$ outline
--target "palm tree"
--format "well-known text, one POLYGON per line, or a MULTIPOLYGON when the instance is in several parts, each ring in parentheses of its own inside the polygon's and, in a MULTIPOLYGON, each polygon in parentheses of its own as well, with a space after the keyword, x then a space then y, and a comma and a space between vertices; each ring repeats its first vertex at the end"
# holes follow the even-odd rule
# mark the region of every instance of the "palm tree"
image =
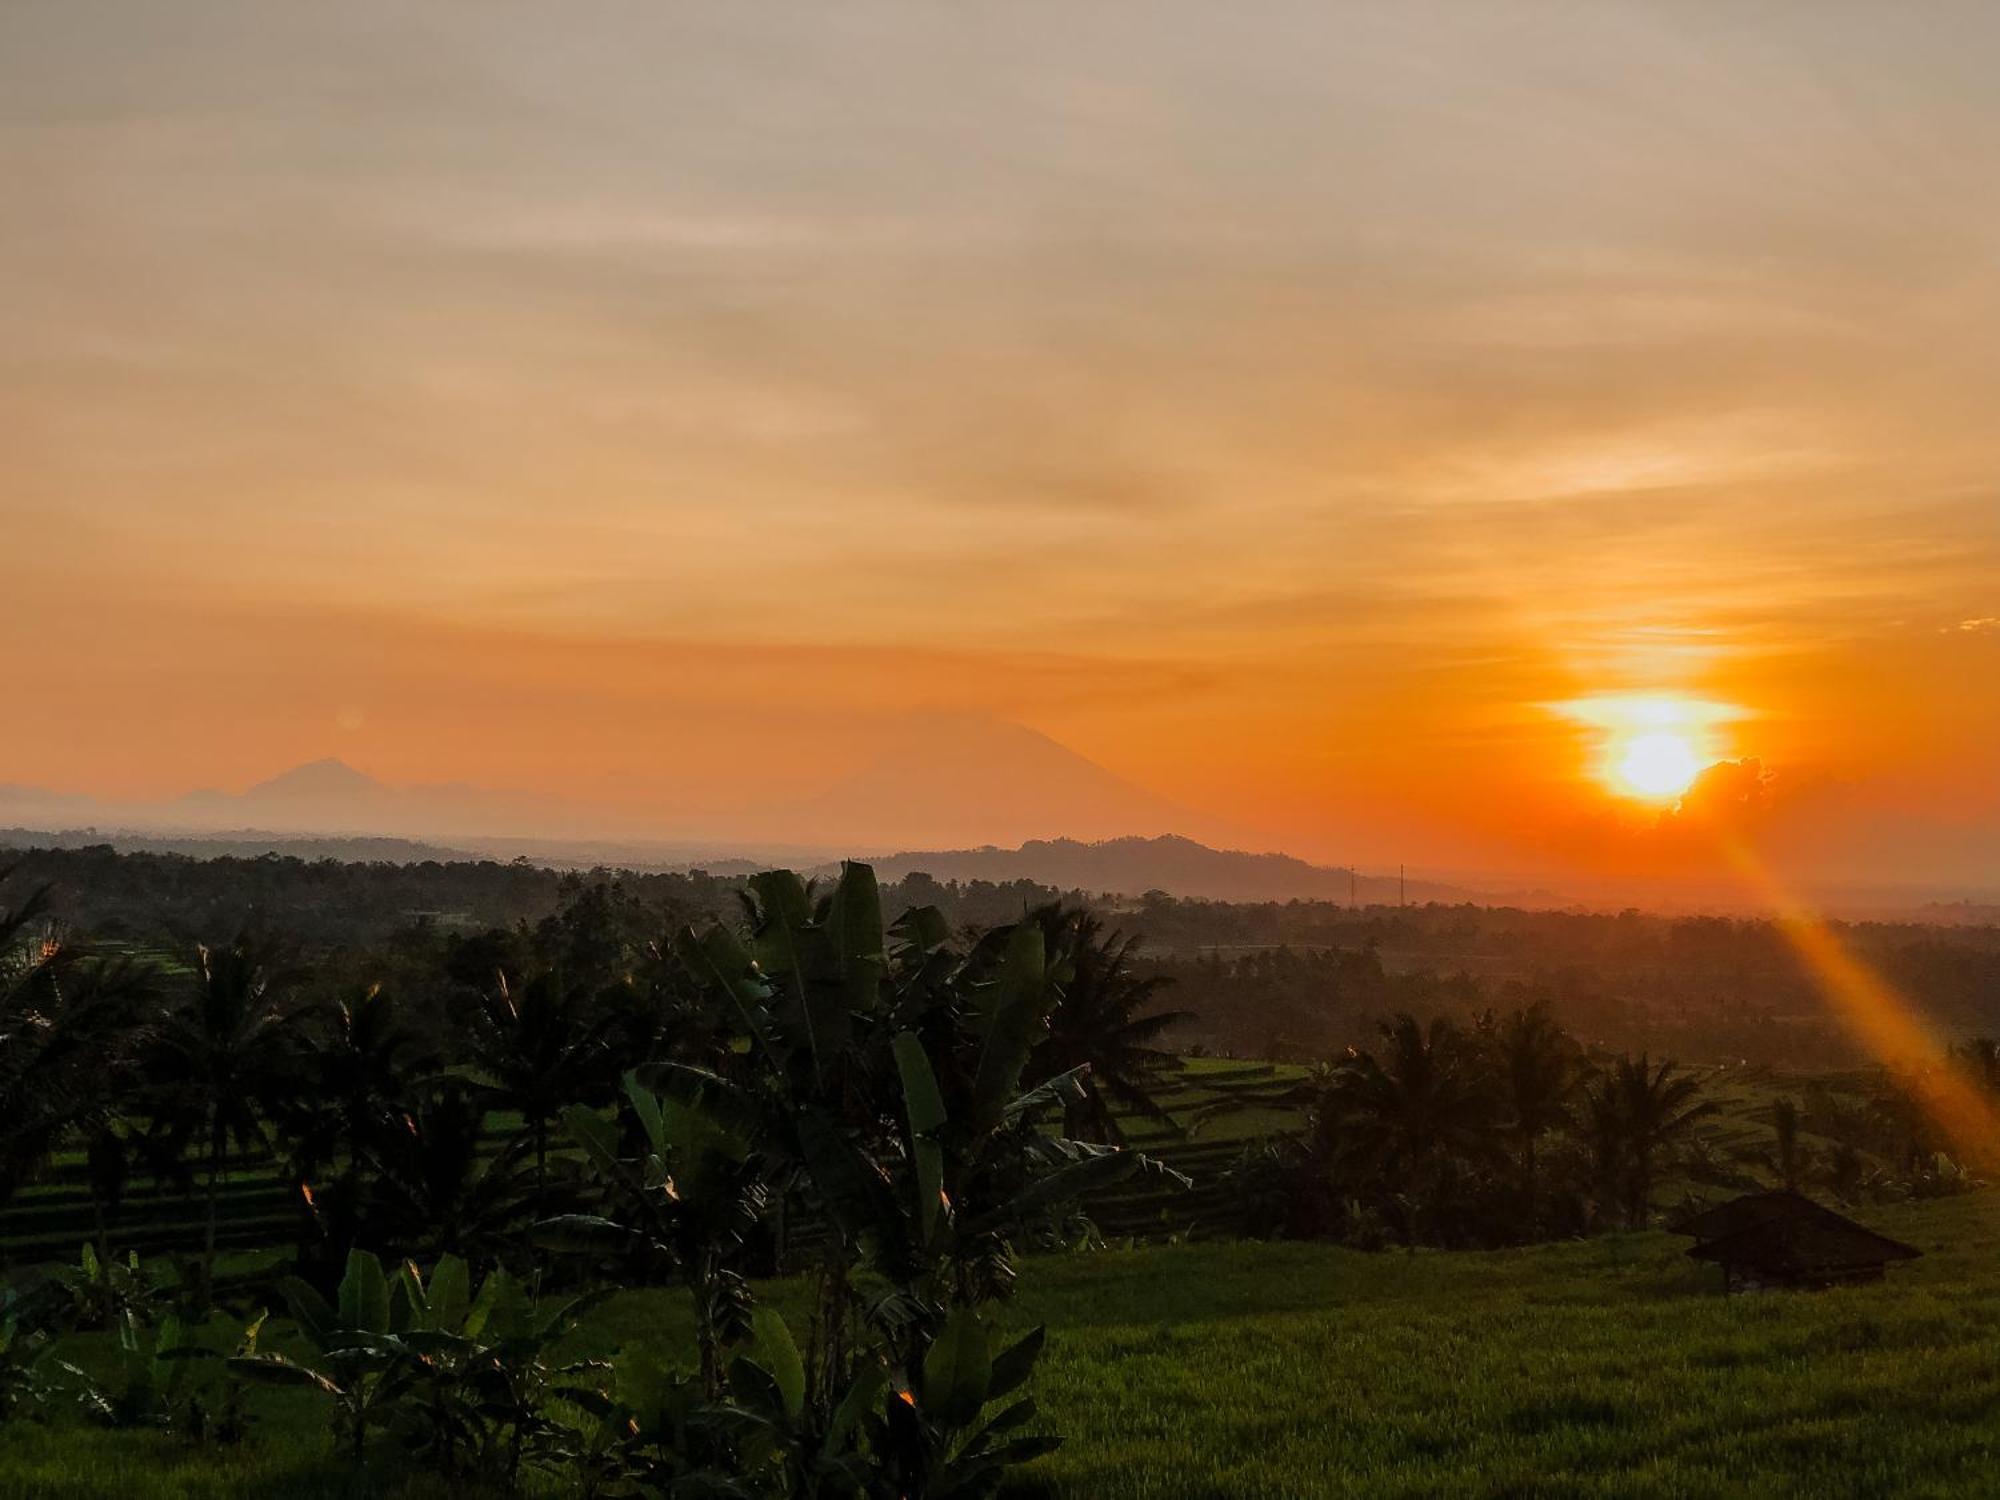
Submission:
POLYGON ((1621 1056, 1590 1090, 1587 1101, 1590 1121, 1589 1133, 1606 1180, 1603 1187, 1621 1198, 1628 1228, 1642 1228, 1649 1214, 1654 1178, 1660 1154, 1687 1134, 1698 1121, 1716 1112, 1714 1102, 1698 1099, 1702 1082, 1667 1059, 1655 1067, 1644 1052, 1637 1060, 1621 1056))
POLYGON ((1045 949, 1065 972, 1061 997, 1048 1018, 1048 1034, 1032 1054, 1027 1080, 1034 1085, 1078 1068, 1088 1068, 1080 1090, 1064 1101, 1064 1133, 1068 1138, 1119 1145, 1125 1138, 1113 1109, 1115 1104, 1179 1132, 1181 1125, 1153 1098, 1161 1083, 1181 1066, 1178 1056, 1155 1045, 1166 1029, 1192 1018, 1188 1012, 1151 1010, 1153 998, 1172 981, 1165 976, 1139 977, 1131 969, 1138 938, 1105 933, 1103 921, 1086 907, 1050 903, 1030 913, 1030 920, 1042 927, 1045 949))
POLYGON ((1391 1179, 1416 1175, 1446 1155, 1476 1157, 1488 1154, 1493 1101, 1469 1038, 1449 1018, 1435 1018, 1427 1028, 1406 1012, 1381 1025, 1382 1055, 1354 1052, 1339 1069, 1334 1091, 1351 1136, 1378 1172, 1391 1179))
POLYGON ((148 1077, 158 1092, 157 1108, 174 1122, 179 1135, 195 1134, 201 1142, 206 1174, 202 1274, 203 1294, 212 1284, 221 1185, 230 1143, 245 1151, 263 1143, 262 1127, 275 1101, 285 1096, 295 1070, 294 1019, 286 977, 272 972, 261 954, 242 939, 224 949, 198 948, 193 992, 161 1021, 152 1043, 148 1077))
POLYGON ((373 986, 301 1017, 297 1063, 300 1088, 275 1106, 274 1123, 286 1146, 287 1176, 300 1208, 301 1259, 324 1242, 328 1221, 360 1212, 374 1147, 385 1136, 407 1128, 409 1103, 418 1088, 437 1072, 440 1063, 423 1036, 405 1023, 403 1011, 393 998, 373 986), (332 1183, 318 1183, 328 1169, 338 1169, 332 1183))
POLYGON ((494 989, 482 996, 472 1015, 471 1056, 492 1106, 520 1112, 532 1146, 537 1201, 546 1193, 550 1123, 572 1102, 595 1102, 608 1096, 620 1065, 611 1044, 617 1032, 617 1017, 585 988, 566 986, 557 973, 546 971, 516 989, 503 973, 497 974, 494 989))
POLYGON ((321 1014, 322 1025, 303 1030, 299 1059, 309 1087, 297 1117, 301 1175, 308 1178, 319 1163, 344 1154, 351 1172, 358 1172, 371 1145, 384 1131, 401 1124, 414 1091, 438 1070, 439 1063, 423 1036, 406 1023, 401 1004, 372 985, 353 998, 337 1002, 321 1014))
MULTIPOLYGON (((424 1259, 454 1253, 480 1267, 497 1263, 537 1212, 541 1189, 530 1175, 527 1140, 517 1135, 489 1156, 481 1153, 486 1108, 476 1091, 461 1082, 443 1078, 420 1089, 401 1129, 387 1132, 368 1150, 372 1168, 367 1229, 372 1243, 424 1259)), ((337 1275, 340 1257, 329 1260, 337 1275)))
POLYGON ((1580 1083, 1580 1056, 1575 1043, 1540 1004, 1513 1013, 1500 1024, 1493 1041, 1497 1074, 1522 1176, 1523 1188, 1531 1208, 1537 1184, 1536 1157, 1540 1138, 1570 1123, 1570 1104, 1580 1083))
POLYGON ((64 1131, 105 1121, 122 1083, 137 1034, 135 1024, 153 976, 131 963, 88 961, 64 941, 49 918, 49 894, 45 887, 30 894, 18 907, 0 910, 0 1204, 43 1166, 64 1131))

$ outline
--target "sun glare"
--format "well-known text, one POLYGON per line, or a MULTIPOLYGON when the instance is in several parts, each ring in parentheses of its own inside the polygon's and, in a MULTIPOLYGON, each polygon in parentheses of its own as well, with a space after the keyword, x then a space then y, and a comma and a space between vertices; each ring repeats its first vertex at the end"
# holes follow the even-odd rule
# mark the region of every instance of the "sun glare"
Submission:
POLYGON ((1703 768, 1699 758, 1686 736, 1673 732, 1655 731, 1637 735, 1622 744, 1616 753, 1614 776, 1622 788, 1643 797, 1663 799, 1680 797, 1703 768))
POLYGON ((1673 801, 1683 795, 1705 768, 1728 753, 1717 730, 1720 725, 1746 717, 1745 711, 1732 705, 1670 695, 1607 695, 1548 705, 1556 711, 1595 732, 1595 775, 1607 790, 1621 797, 1660 802, 1673 801))

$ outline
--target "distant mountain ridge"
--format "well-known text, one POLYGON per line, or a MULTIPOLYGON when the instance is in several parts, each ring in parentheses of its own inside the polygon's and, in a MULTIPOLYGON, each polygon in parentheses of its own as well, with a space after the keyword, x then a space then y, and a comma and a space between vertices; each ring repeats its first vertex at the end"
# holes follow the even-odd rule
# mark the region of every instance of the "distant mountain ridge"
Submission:
POLYGON ((337 758, 327 757, 298 765, 234 794, 205 788, 185 794, 153 810, 154 820, 171 825, 199 827, 251 827, 297 833, 412 837, 461 836, 497 830, 506 831, 563 821, 564 805, 557 800, 452 783, 391 786, 337 758))
POLYGON ((174 854, 202 860, 225 858, 249 859, 269 854, 312 862, 327 859, 360 864, 403 864, 473 862, 493 857, 474 850, 391 837, 272 834, 253 829, 221 830, 211 834, 143 833, 119 829, 81 828, 41 829, 0 826, 0 850, 58 849, 71 850, 103 846, 120 853, 174 854))
POLYGON ((759 795, 739 804, 695 786, 675 789, 679 803, 641 815, 537 792, 500 790, 461 782, 390 784, 332 756, 305 762, 236 792, 204 787, 163 801, 123 802, 0 783, 0 823, 43 828, 95 827, 170 834, 252 829, 287 834, 533 842, 769 851, 780 847, 824 853, 866 847, 971 847, 1061 836, 1092 839, 1180 831, 1210 838, 1235 836, 1214 820, 1164 799, 1030 727, 978 714, 925 714, 905 718, 857 765, 828 767, 823 783, 805 794, 759 795))
MULTIPOLYGON (((1196 899, 1241 902, 1353 899, 1364 905, 1489 900, 1472 891, 1431 881, 1410 881, 1311 864, 1283 854, 1217 850, 1185 837, 1170 835, 1087 842, 1063 838, 1030 841, 1020 847, 900 853, 869 861, 881 879, 895 883, 917 873, 941 880, 1033 883, 1048 888, 1135 897, 1153 889, 1196 899)), ((152 834, 91 828, 44 831, 0 826, 0 849, 111 847, 122 853, 173 853, 201 859, 269 854, 355 863, 473 862, 520 857, 550 868, 698 869, 722 877, 741 876, 782 864, 803 865, 815 876, 838 873, 838 861, 790 858, 802 851, 730 854, 698 857, 664 846, 629 846, 472 840, 463 848, 389 837, 275 834, 246 828, 203 834, 152 834)))
POLYGON ((1058 888, 1136 896, 1155 889, 1177 896, 1220 901, 1257 902, 1309 899, 1376 904, 1479 901, 1492 899, 1470 889, 1422 880, 1400 881, 1396 875, 1363 875, 1348 867, 1315 865, 1283 853, 1216 849, 1186 837, 1172 834, 1153 837, 1119 837, 1090 842, 1067 838, 1029 840, 1017 848, 986 847, 943 851, 901 852, 870 861, 881 878, 895 881, 917 872, 941 880, 1029 881, 1058 888))
POLYGON ((845 848, 865 847, 1011 844, 1058 837, 1099 839, 1190 830, 1209 836, 1216 820, 1171 802, 1030 727, 978 716, 939 714, 913 720, 906 733, 869 763, 839 778, 815 797, 775 810, 776 824, 754 830, 764 839, 779 834, 794 842, 845 848))
POLYGON ((234 793, 204 788, 158 804, 122 806, 22 787, 0 787, 0 824, 67 830, 50 841, 90 841, 206 857, 267 851, 351 860, 524 858, 553 867, 692 868, 730 876, 779 865, 830 872, 847 851, 902 847, 872 862, 885 880, 920 872, 941 880, 1029 881, 1043 886, 1135 897, 1155 888, 1177 896, 1226 901, 1332 900, 1374 904, 1481 899, 1466 888, 1316 865, 1286 854, 1215 847, 1230 834, 1026 726, 971 715, 937 715, 914 720, 886 752, 802 802, 710 816, 721 825, 706 835, 653 836, 558 800, 455 783, 391 785, 333 756, 305 762, 234 793))

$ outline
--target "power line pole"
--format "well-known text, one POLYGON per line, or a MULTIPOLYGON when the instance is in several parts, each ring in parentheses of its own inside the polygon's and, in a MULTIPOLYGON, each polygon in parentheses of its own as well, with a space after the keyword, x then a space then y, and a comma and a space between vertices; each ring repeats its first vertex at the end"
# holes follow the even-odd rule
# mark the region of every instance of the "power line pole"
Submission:
POLYGON ((1399 863, 1399 907, 1407 907, 1406 875, 1406 866, 1399 863))

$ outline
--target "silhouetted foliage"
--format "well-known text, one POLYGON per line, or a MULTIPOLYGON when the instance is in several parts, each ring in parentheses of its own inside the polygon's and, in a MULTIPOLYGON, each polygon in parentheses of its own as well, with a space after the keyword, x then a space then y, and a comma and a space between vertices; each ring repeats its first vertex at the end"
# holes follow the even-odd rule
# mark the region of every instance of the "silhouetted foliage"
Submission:
POLYGON ((1168 1030, 1191 1019, 1189 1013, 1156 1009, 1154 996, 1173 982, 1168 975, 1137 976, 1131 963, 1139 940, 1106 930, 1103 920, 1086 907, 1052 903, 1036 908, 1027 918, 1040 928, 1045 948, 1065 969, 1062 997, 1048 1019, 1048 1034, 1031 1055, 1027 1077, 1037 1084, 1080 1069, 1080 1084, 1065 1103, 1063 1129, 1070 1138, 1118 1144, 1125 1139, 1117 1118, 1120 1110, 1179 1129, 1152 1097, 1161 1083, 1180 1068, 1179 1056, 1156 1044, 1168 1030))
MULTIPOLYGON (((386 1433, 437 1474, 506 1488, 536 1464, 587 1469, 602 1492, 983 1495, 1040 1443, 1023 1395, 1040 1336, 1001 1341, 993 1306, 1010 1294, 1024 1247, 1074 1243, 1095 1196, 1144 1166, 1125 1136, 1201 1153, 1204 1115, 1166 1107, 1195 1075, 1177 1055, 1192 1042, 1316 1063, 1286 1098, 1288 1072, 1256 1066, 1256 1107, 1298 1108, 1244 1152, 1227 1188, 1247 1231, 1406 1247, 1515 1244, 1651 1223, 1667 1179, 1739 1186, 1761 1171, 1851 1197, 1963 1192, 1989 1164, 1949 1156, 1936 1126, 1940 1069, 1878 1070, 1772 1104, 1770 1144, 1702 1131, 1712 1068, 1653 1061, 1668 1039, 1698 1039, 1707 1059, 1815 1034, 1786 1021, 1788 954, 1768 924, 1442 908, 1352 912, 1320 902, 1234 909, 1151 893, 1130 904, 913 876, 892 892, 854 865, 823 886, 792 875, 562 875, 515 866, 337 867, 283 860, 195 862, 81 849, 40 861, 63 879, 46 895, 0 876, 15 905, 0 917, 0 1202, 59 1154, 90 1197, 93 1277, 71 1318, 121 1332, 125 1385, 101 1389, 104 1417, 184 1430, 197 1421, 164 1308, 125 1305, 113 1250, 141 1177, 201 1208, 196 1304, 213 1300, 226 1197, 257 1200, 245 1238, 296 1225, 291 1302, 316 1319, 297 1362, 276 1362, 249 1332, 236 1368, 320 1390, 358 1451, 386 1433), (555 1367, 529 1290, 593 1282, 678 1284, 695 1314, 692 1370, 625 1351, 614 1374, 555 1367), (806 1280, 812 1311, 794 1328, 755 1300, 756 1279, 777 1269, 806 1280), (603 1424, 585 1443, 546 1424, 558 1399, 603 1424), (475 1280, 491 1287, 500 1341, 473 1314, 475 1280), (83 943, 57 917, 119 912, 83 943)), ((1879 930, 1868 941, 1932 975, 1943 1011, 1990 965, 1989 940, 1879 930)), ((0 1404, 37 1400, 41 1347, 32 1328, 0 1347, 0 1404)), ((1943 1065, 2000 1098, 2000 1046, 1975 1037, 1943 1065)))

